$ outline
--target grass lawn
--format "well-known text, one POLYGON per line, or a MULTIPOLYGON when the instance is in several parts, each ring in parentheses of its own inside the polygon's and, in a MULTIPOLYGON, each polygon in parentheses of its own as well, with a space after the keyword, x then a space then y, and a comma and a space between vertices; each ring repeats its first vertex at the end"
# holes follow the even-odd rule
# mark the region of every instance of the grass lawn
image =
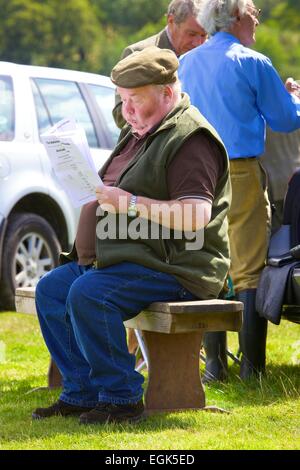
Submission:
MULTIPOLYGON (((31 412, 35 407, 49 404, 58 397, 59 391, 33 390, 45 386, 49 357, 41 336, 37 320, 34 316, 6 312, 0 315, 0 450, 39 449, 94 449, 117 450, 153 449, 162 450, 221 449, 282 449, 291 450, 300 448, 300 326, 283 320, 280 326, 269 325, 267 353, 267 364, 268 376, 259 381, 255 379, 245 384, 238 377, 238 367, 229 360, 230 368, 230 378, 226 384, 206 386, 207 405, 216 405, 229 410, 231 414, 220 414, 198 411, 164 414, 149 417, 146 421, 135 425, 125 425, 85 426, 79 425, 77 418, 60 418, 56 417, 42 421, 31 421, 31 412)), ((229 333, 229 345, 231 350, 236 351, 237 345, 237 334, 229 333)))

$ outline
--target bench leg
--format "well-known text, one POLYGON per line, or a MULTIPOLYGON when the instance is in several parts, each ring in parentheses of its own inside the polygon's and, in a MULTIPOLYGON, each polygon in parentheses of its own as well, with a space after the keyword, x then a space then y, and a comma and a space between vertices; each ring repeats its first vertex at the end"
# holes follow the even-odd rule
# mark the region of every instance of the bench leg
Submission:
POLYGON ((205 407, 205 396, 203 387, 201 382, 199 364, 199 353, 202 342, 203 333, 198 331, 193 333, 173 334, 168 334, 143 331, 143 335, 148 353, 149 368, 148 369, 148 386, 145 395, 145 403, 147 411, 151 412, 158 411, 164 411, 188 409, 201 409, 205 407))
POLYGON ((134 329, 131 328, 127 328, 127 337, 128 349, 131 354, 135 354, 136 350, 138 347, 138 342, 135 333, 134 329))
POLYGON ((62 378, 60 372, 52 358, 51 358, 48 371, 48 388, 50 389, 54 388, 58 388, 62 386, 62 378))

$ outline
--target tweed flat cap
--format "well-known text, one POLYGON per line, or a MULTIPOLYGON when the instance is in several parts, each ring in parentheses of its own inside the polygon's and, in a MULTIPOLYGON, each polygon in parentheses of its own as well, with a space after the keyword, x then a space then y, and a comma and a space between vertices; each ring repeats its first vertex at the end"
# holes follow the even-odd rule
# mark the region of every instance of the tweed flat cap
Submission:
POLYGON ((155 46, 145 48, 141 51, 137 51, 118 62, 112 70, 111 75, 111 79, 114 84, 123 88, 134 88, 152 84, 162 85, 175 82, 177 78, 177 74, 176 73, 179 63, 175 53, 168 49, 161 49, 155 46))

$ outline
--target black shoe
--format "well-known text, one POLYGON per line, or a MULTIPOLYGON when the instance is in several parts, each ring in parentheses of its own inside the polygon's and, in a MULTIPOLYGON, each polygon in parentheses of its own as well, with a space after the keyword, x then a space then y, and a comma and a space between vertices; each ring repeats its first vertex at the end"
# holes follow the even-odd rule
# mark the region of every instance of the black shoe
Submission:
POLYGON ((82 407, 74 405, 69 404, 60 400, 59 400, 52 405, 46 408, 37 408, 32 414, 32 419, 42 419, 54 416, 73 416, 71 415, 77 416, 81 414, 85 411, 88 411, 94 409, 91 407, 82 407))
POLYGON ((88 412, 81 415, 79 420, 80 424, 103 424, 112 422, 116 423, 125 422, 136 422, 140 421, 143 417, 144 411, 144 407, 143 402, 141 399, 139 402, 131 404, 115 404, 109 403, 99 402, 95 408, 88 412))

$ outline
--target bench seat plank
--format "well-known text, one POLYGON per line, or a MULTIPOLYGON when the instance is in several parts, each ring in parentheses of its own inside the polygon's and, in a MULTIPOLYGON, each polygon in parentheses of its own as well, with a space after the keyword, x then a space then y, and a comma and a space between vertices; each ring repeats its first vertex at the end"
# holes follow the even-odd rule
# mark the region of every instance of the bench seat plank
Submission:
POLYGON ((185 333, 202 330, 209 331, 238 331, 241 329, 242 321, 242 307, 240 307, 240 311, 232 312, 202 312, 191 314, 187 313, 183 314, 172 314, 161 312, 156 312, 152 310, 153 303, 148 309, 142 312, 132 319, 128 320, 124 323, 126 327, 141 330, 148 331, 171 334, 185 333))
POLYGON ((217 299, 213 299, 209 300, 202 300, 178 302, 156 302, 151 304, 147 309, 147 311, 153 311, 153 312, 181 314, 194 313, 198 314, 202 313, 235 312, 239 312, 241 309, 241 302, 236 301, 232 301, 217 299))
POLYGON ((16 289, 15 298, 16 311, 22 313, 32 314, 36 315, 35 296, 35 288, 33 287, 24 287, 16 289))

